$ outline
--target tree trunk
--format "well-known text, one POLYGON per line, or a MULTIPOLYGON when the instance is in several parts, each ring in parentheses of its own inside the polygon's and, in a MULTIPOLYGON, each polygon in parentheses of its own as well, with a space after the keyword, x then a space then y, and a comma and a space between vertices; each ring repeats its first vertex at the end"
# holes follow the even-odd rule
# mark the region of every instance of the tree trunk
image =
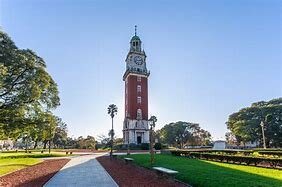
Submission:
POLYGON ((48 147, 49 151, 49 155, 51 151, 51 140, 49 140, 49 149, 48 147))
POLYGON ((49 141, 45 140, 44 140, 43 144, 44 142, 43 149, 47 149, 46 148, 48 142, 49 141))
POLYGON ((112 119, 112 123, 111 136, 111 146, 110 157, 112 157, 113 147, 113 117, 112 119))
POLYGON ((38 144, 38 141, 36 139, 33 149, 36 149, 38 144))

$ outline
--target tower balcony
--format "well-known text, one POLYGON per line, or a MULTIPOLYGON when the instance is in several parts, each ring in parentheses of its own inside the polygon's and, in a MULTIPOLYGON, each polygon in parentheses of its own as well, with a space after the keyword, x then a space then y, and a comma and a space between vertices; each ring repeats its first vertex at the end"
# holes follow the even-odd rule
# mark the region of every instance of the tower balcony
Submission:
POLYGON ((131 73, 141 75, 146 75, 144 76, 149 77, 150 73, 150 71, 138 68, 132 67, 130 68, 128 68, 124 74, 123 76, 123 80, 125 80, 125 79, 129 73, 131 73))

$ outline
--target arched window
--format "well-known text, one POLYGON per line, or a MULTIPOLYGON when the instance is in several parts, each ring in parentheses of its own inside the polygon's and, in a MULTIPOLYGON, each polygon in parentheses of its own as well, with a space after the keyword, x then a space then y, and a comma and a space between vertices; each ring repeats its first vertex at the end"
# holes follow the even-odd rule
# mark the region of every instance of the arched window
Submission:
POLYGON ((137 98, 137 104, 141 104, 141 97, 139 95, 137 98))
POLYGON ((137 109, 137 119, 142 119, 142 110, 141 109, 137 109))
POLYGON ((137 91, 138 93, 141 92, 141 85, 137 85, 137 91))

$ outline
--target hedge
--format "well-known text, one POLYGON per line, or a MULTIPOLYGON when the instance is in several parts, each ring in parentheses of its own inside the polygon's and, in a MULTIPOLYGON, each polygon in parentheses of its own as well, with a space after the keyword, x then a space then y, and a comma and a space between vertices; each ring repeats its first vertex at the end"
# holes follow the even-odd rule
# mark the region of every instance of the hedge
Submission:
POLYGON ((192 152, 207 153, 219 154, 223 155, 221 154, 233 155, 242 154, 246 156, 247 156, 253 153, 255 151, 251 150, 196 150, 198 151, 192 150, 178 150, 176 151, 180 151, 184 153, 185 152, 192 152))
POLYGON ((282 148, 265 148, 267 149, 261 148, 255 148, 254 151, 282 151, 282 148))
POLYGON ((223 162, 240 164, 253 165, 257 166, 258 165, 266 166, 268 165, 273 168, 282 167, 282 159, 278 158, 270 158, 258 157, 244 156, 224 155, 208 153, 195 152, 187 151, 183 151, 175 150, 170 152, 172 153, 170 154, 177 156, 185 156, 191 158, 195 158, 209 160, 223 162))
POLYGON ((193 152, 204 153, 208 153, 224 155, 231 155, 235 156, 239 154, 245 156, 251 156, 255 153, 257 153, 262 156, 282 157, 282 151, 272 150, 271 151, 265 150, 260 151, 254 150, 196 150, 198 151, 192 150, 180 150, 178 151, 187 152, 193 152))
POLYGON ((261 155, 267 155, 281 157, 282 155, 282 151, 256 151, 261 155))

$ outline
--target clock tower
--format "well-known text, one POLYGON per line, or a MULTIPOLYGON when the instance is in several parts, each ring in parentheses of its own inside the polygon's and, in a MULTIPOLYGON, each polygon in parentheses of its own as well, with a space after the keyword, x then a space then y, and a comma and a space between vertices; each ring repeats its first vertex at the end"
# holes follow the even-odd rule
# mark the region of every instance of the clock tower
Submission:
POLYGON ((148 115, 148 78, 150 73, 147 69, 146 64, 146 55, 144 51, 141 46, 142 42, 136 33, 136 25, 135 28, 135 35, 131 38, 130 45, 130 49, 125 60, 126 64, 126 70, 123 76, 123 80, 125 81, 125 115, 123 127, 123 139, 125 144, 131 143, 138 144, 145 143, 149 143, 149 138, 148 115))

